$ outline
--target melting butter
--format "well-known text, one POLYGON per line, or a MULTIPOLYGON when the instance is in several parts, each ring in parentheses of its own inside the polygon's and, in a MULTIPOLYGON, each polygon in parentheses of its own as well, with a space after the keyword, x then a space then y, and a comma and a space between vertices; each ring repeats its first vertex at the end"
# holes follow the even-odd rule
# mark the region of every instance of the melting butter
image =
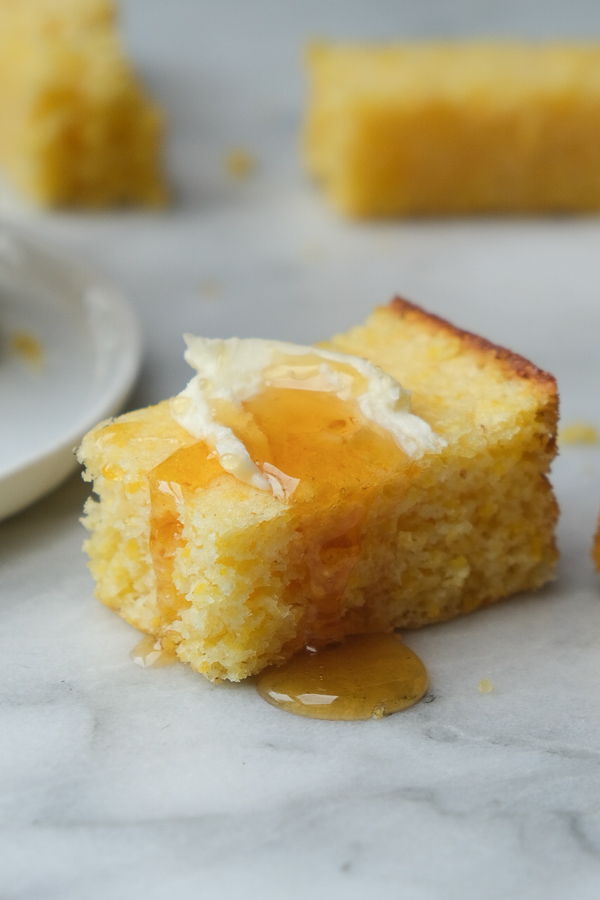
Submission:
POLYGON ((409 457, 418 458, 428 451, 437 452, 445 446, 445 441, 433 432, 427 423, 410 412, 410 394, 393 377, 365 359, 318 348, 268 340, 234 338, 226 340, 201 338, 186 334, 185 359, 197 372, 182 392, 171 401, 171 413, 174 419, 196 439, 205 441, 214 451, 222 468, 243 482, 279 496, 287 496, 281 478, 258 465, 242 440, 226 422, 246 401, 268 389, 286 389, 329 393, 356 407, 363 417, 389 433, 399 448, 409 457))

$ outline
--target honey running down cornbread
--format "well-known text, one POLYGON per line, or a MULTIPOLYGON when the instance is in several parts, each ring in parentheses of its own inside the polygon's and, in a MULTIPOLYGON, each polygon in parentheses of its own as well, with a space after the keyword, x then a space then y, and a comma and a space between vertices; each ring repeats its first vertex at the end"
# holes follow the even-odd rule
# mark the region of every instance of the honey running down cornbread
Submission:
POLYGON ((399 298, 375 311, 365 323, 321 346, 371 360, 412 392, 412 408, 446 443, 416 459, 405 455, 385 431, 362 418, 357 408, 333 395, 316 391, 266 388, 244 404, 238 430, 255 461, 298 480, 294 490, 279 496, 256 488, 225 472, 212 452, 173 419, 169 402, 130 413, 96 427, 84 439, 78 453, 98 498, 87 500, 84 523, 91 533, 86 545, 99 599, 207 678, 239 680, 284 660, 306 645, 322 646, 352 634, 384 632, 396 627, 412 628, 464 614, 519 591, 537 589, 553 577, 557 553, 553 534, 558 510, 547 476, 556 449, 557 397, 555 379, 522 358, 461 330, 399 298))
POLYGON ((159 205, 167 200, 160 161, 163 126, 162 112, 145 94, 124 55, 117 32, 115 7, 111 0, 0 0, 0 167, 14 185, 36 203, 49 206, 60 205, 100 207, 123 203, 159 205))
POLYGON ((476 42, 372 45, 315 44, 308 53, 309 94, 305 131, 305 154, 309 172, 319 180, 328 196, 343 213, 355 216, 508 212, 586 211, 600 209, 600 44, 537 44, 476 42))

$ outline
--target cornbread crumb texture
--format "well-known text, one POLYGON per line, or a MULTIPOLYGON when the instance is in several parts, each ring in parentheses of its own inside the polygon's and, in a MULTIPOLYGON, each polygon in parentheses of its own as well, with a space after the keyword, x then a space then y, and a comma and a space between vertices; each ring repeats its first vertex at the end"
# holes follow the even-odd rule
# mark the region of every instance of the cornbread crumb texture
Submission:
POLYGON ((367 439, 360 430, 351 438, 325 428, 331 460, 302 481, 292 499, 283 501, 243 484, 216 466, 201 487, 189 480, 192 467, 208 453, 171 419, 167 403, 128 414, 94 429, 84 440, 78 453, 98 498, 87 501, 84 521, 91 534, 86 545, 99 599, 208 678, 239 680, 284 660, 306 644, 320 646, 351 634, 386 631, 393 627, 415 627, 466 613, 518 591, 538 588, 552 578, 557 554, 553 537, 558 508, 546 476, 556 448, 557 394, 554 380, 523 359, 457 329, 402 300, 377 310, 365 324, 333 339, 325 346, 371 359, 413 392, 413 410, 449 442, 445 450, 413 461, 402 455, 365 457, 355 464, 356 443, 367 439))
POLYGON ((503 211, 594 210, 600 208, 600 44, 474 43, 395 44, 376 46, 314 44, 308 51, 309 96, 305 127, 305 153, 308 169, 322 184, 329 197, 341 211, 355 216, 503 211))
POLYGON ((163 204, 167 198, 161 170, 162 112, 145 94, 123 52, 117 32, 115 7, 111 0, 0 0, 0 164, 9 179, 35 202, 45 205, 107 206, 120 203, 163 204))

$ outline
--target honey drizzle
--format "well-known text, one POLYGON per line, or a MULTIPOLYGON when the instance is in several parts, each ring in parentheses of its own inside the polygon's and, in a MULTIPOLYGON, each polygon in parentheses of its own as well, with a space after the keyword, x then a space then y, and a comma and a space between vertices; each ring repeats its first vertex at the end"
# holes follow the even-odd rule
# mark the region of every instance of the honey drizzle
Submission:
POLYGON ((208 459, 208 448, 202 442, 196 442, 178 450, 151 471, 149 478, 151 509, 150 524, 150 547, 156 581, 157 605, 162 627, 168 626, 179 617, 181 611, 191 605, 175 587, 173 580, 174 557, 179 547, 183 546, 182 527, 177 506, 183 504, 191 490, 206 484, 222 471, 215 460, 208 459))
MULTIPOLYGON (((306 606, 306 631, 319 637, 322 643, 339 638, 340 601, 360 555, 364 524, 380 477, 406 464, 406 458, 388 433, 364 419, 358 408, 328 392, 269 387, 245 402, 240 410, 223 403, 218 410, 219 419, 237 434, 258 466, 273 467, 298 482, 290 498, 281 501, 296 505, 305 554, 303 583, 294 585, 299 601, 306 606)), ((173 585, 174 556, 184 543, 178 509, 198 488, 208 485, 215 477, 229 478, 205 443, 197 441, 176 451, 150 472, 151 523, 150 546, 155 574, 160 628, 164 632, 190 604, 173 585)), ((176 631, 168 632, 177 639, 176 631)))
POLYGON ((315 652, 313 648, 306 648, 280 667, 270 667, 259 674, 255 680, 257 691, 262 698, 278 708, 296 715, 320 719, 351 721, 382 717, 412 706, 424 696, 428 686, 427 672, 421 660, 394 634, 367 634, 348 637, 345 642, 315 652))
POLYGON ((161 615, 161 620, 164 625, 171 624, 177 616, 185 601, 176 590, 173 581, 174 556, 177 550, 182 544, 182 527, 177 510, 175 490, 180 489, 178 484, 152 479, 150 487, 150 492, 152 509, 150 543, 156 582, 157 600, 161 615))
MULTIPOLYGON (((364 527, 377 485, 381 483, 381 476, 405 464, 406 457, 388 433, 364 418, 356 406, 328 392, 279 388, 269 388, 244 403, 244 409, 259 425, 260 432, 268 437, 270 457, 268 462, 299 482, 290 502, 296 506, 305 554, 305 580, 299 590, 307 610, 306 628, 324 642, 338 638, 341 599, 360 556, 364 527)), ((245 442, 253 459, 261 462, 260 446, 254 446, 251 433, 245 442)))

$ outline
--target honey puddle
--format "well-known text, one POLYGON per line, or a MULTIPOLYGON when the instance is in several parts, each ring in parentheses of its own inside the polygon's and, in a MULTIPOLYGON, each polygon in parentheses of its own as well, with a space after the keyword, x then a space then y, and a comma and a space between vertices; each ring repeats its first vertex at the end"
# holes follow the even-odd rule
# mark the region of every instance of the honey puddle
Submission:
MULTIPOLYGON (((294 714, 312 718, 344 721, 378 719, 414 705, 423 697, 428 687, 428 676, 422 661, 394 634, 368 634, 351 636, 341 644, 331 645, 318 651, 308 648, 298 653, 284 665, 266 668, 255 679, 256 689, 261 697, 278 708, 294 714)), ((144 668, 169 666, 179 661, 175 653, 164 649, 159 639, 145 635, 129 654, 132 661, 144 668)))
POLYGON ((163 667, 171 665, 178 661, 176 654, 163 649, 159 640, 152 636, 144 636, 130 653, 130 658, 138 665, 142 667, 163 667))
POLYGON ((261 697, 278 708, 294 714, 312 718, 334 720, 352 720, 377 719, 414 705, 424 696, 428 686, 428 676, 422 661, 394 634, 368 634, 349 637, 342 643, 316 651, 306 648, 280 667, 270 667, 259 674, 254 681, 261 697))

